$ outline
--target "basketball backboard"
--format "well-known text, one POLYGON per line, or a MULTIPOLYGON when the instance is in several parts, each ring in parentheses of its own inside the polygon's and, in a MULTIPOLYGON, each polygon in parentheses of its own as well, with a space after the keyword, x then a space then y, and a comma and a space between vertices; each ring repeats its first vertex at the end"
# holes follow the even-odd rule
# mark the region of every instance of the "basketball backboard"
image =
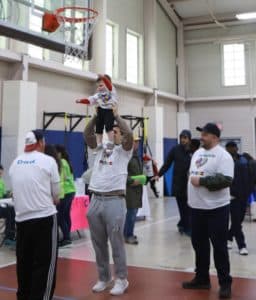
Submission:
MULTIPOLYGON (((44 13, 51 13, 62 7, 80 7, 93 8, 93 0, 0 0, 0 35, 31 44, 47 49, 66 54, 66 47, 68 43, 76 46, 80 48, 84 47, 84 37, 88 34, 91 24, 87 24, 83 22, 79 22, 74 24, 63 24, 54 32, 50 33, 42 30, 42 20, 44 13)), ((62 12, 62 17, 83 18, 88 17, 88 11, 68 9, 62 12)), ((91 59, 86 52, 84 59, 91 59)))

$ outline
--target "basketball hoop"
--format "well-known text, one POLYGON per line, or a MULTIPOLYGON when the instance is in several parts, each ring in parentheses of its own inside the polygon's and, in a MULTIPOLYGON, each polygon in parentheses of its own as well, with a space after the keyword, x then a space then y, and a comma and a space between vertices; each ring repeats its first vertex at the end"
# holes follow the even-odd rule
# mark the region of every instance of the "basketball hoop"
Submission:
POLYGON ((57 31, 58 28, 63 31, 64 36, 65 50, 65 54, 64 58, 67 59, 78 58, 83 60, 88 59, 88 51, 89 41, 96 24, 98 13, 96 10, 90 8, 77 6, 69 6, 56 9, 54 13, 45 13, 43 17, 43 22, 42 29, 51 33, 57 31), (74 17, 71 17, 73 13, 74 17))

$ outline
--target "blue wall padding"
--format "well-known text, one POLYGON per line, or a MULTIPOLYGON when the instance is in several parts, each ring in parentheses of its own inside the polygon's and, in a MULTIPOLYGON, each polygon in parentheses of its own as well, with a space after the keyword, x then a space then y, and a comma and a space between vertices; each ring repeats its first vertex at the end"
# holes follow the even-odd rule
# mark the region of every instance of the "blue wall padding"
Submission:
POLYGON ((2 138, 2 127, 0 127, 0 163, 1 161, 1 152, 2 138))
MULTIPOLYGON (((168 170, 164 175, 164 195, 167 196, 171 196, 172 194, 172 186, 173 172, 174 164, 172 164, 168 170)), ((177 139, 168 138, 164 138, 163 140, 164 156, 164 161, 166 160, 169 152, 173 147, 177 145, 177 139)))
POLYGON ((68 152, 72 166, 74 170, 74 176, 75 178, 80 177, 87 168, 87 162, 85 158, 85 145, 82 132, 68 132, 53 130, 46 130, 45 129, 44 134, 46 141, 46 143, 51 144, 61 144, 65 146, 68 152))

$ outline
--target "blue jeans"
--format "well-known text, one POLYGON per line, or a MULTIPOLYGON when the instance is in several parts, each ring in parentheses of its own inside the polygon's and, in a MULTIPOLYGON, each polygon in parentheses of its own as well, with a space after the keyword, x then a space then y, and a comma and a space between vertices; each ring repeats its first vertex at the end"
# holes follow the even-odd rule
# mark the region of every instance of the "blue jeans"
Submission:
POLYGON ((136 219, 137 211, 138 213, 138 208, 128 208, 127 210, 125 223, 124 230, 124 237, 127 238, 134 236, 134 228, 136 219))
POLYGON ((63 234, 63 239, 66 240, 70 240, 71 221, 70 212, 72 201, 75 195, 75 193, 68 193, 70 194, 65 194, 65 196, 64 198, 60 200, 60 202, 57 206, 58 216, 57 214, 58 220, 58 224, 63 234))

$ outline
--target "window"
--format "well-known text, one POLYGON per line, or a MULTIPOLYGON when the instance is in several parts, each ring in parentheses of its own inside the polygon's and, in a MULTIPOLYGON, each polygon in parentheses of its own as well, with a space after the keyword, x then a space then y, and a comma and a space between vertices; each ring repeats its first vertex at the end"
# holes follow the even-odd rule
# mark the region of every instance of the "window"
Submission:
POLYGON ((227 44, 223 45, 223 58, 224 80, 224 86, 231 86, 244 85, 246 84, 245 65, 245 45, 242 43, 239 43, 235 44, 227 44))
POLYGON ((111 76, 112 77, 117 78, 118 76, 118 25, 110 21, 109 20, 106 26, 106 60, 105 73, 111 76))
POLYGON ((142 83, 141 76, 142 67, 141 69, 142 56, 141 54, 142 52, 142 44, 140 35, 130 31, 127 31, 126 40, 127 44, 126 45, 126 78, 128 82, 134 83, 139 84, 137 83, 142 83))
MULTIPOLYGON (((35 32, 41 32, 42 20, 42 12, 35 9, 36 8, 31 7, 29 10, 29 29, 35 32)), ((43 49, 40 47, 33 45, 29 44, 28 47, 28 54, 34 57, 42 59, 43 57, 43 49)), ((43 7, 44 3, 44 0, 35 0, 34 3, 36 5, 43 7)))

